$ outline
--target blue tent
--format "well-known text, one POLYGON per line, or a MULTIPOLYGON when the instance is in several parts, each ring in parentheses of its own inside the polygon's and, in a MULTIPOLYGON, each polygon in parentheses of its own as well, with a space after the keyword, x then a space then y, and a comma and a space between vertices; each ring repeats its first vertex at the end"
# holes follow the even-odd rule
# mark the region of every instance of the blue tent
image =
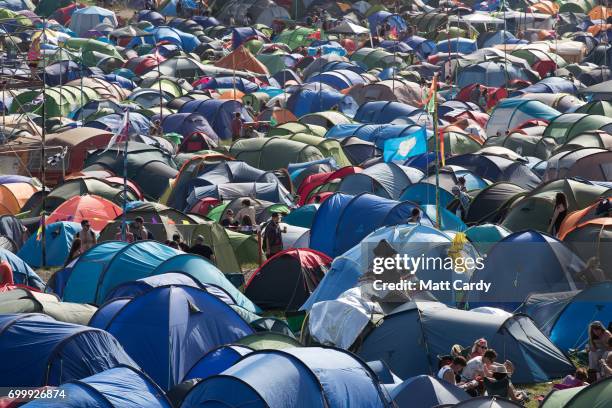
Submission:
POLYGON ((502 226, 493 224, 482 224, 480 225, 475 225, 467 229, 465 233, 467 237, 479 251, 482 255, 488 253, 495 243, 500 241, 512 233, 502 226))
POLYGON ((338 191, 349 194, 355 195, 364 192, 370 193, 378 196, 395 200, 399 199, 400 195, 408 186, 418 182, 423 178, 423 174, 420 170, 392 163, 379 163, 365 169, 359 173, 351 174, 343 178, 338 187, 338 191))
POLYGON ((399 102, 378 101, 377 101, 363 103, 355 115, 354 120, 362 123, 383 124, 387 124, 398 118, 403 118, 421 115, 426 115, 424 110, 399 102))
POLYGON ((462 155, 454 156, 446 160, 446 164, 450 166, 458 166, 463 168, 483 179, 489 180, 493 182, 509 182, 517 185, 529 190, 533 189, 540 185, 541 181, 538 175, 531 170, 525 163, 499 156, 480 154, 464 154, 462 155))
POLYGON ((457 77, 457 86, 462 88, 475 83, 491 87, 501 87, 505 86, 512 80, 523 80, 533 82, 539 80, 539 76, 534 72, 524 67, 502 62, 487 61, 467 66, 459 70, 457 77))
POLYGON ((438 356, 447 355, 453 345, 470 346, 477 338, 487 338, 489 348, 494 348, 498 355, 497 361, 511 360, 515 367, 512 382, 519 383, 547 382, 554 378, 559 378, 575 371, 575 367, 567 358, 535 325, 529 317, 522 315, 508 317, 460 310, 447 307, 435 302, 411 302, 403 305, 384 317, 383 323, 377 326, 364 340, 357 354, 366 360, 382 360, 387 363, 393 372, 403 379, 422 374, 435 375, 438 370, 438 356))
POLYGON ((154 45, 164 41, 180 46, 184 52, 193 52, 200 43, 197 37, 192 34, 186 33, 178 29, 166 26, 159 26, 150 31, 151 35, 139 37, 134 37, 128 44, 126 48, 134 48, 139 45, 144 44, 154 45))
POLYGON ((363 76, 350 70, 340 69, 341 70, 326 71, 315 75, 309 78, 307 82, 320 82, 331 86, 337 90, 342 90, 358 84, 364 84, 368 82, 363 76))
POLYGON ((350 137, 356 137, 362 140, 375 143, 378 148, 383 149, 385 141, 389 139, 400 138, 403 136, 417 132, 421 130, 422 126, 415 124, 410 125, 398 124, 390 124, 341 124, 331 127, 327 132, 325 136, 327 138, 343 139, 350 137))
POLYGON ((479 291, 471 291, 467 293, 467 301, 471 308, 482 306, 491 306, 500 308, 510 311, 514 310, 526 299, 529 294, 537 292, 544 293, 567 291, 576 289, 574 276, 585 269, 585 265, 579 257, 573 253, 561 241, 536 231, 529 230, 514 233, 506 237, 491 248, 485 261, 483 269, 475 271, 471 278, 472 282, 484 281, 492 284, 489 292, 479 291))
POLYGON ((395 387, 391 390, 390 395, 393 401, 400 407, 423 408, 429 408, 440 405, 447 404, 453 405, 471 398, 465 391, 443 380, 426 375, 419 375, 408 379, 395 387))
POLYGON ((348 352, 340 349, 310 347, 308 348, 290 348, 282 351, 272 350, 257 351, 249 354, 230 368, 197 384, 187 395, 181 407, 186 408, 205 406, 215 404, 222 406, 279 407, 307 408, 328 407, 374 408, 387 406, 382 390, 370 368, 348 352))
POLYGON ((250 347, 239 345, 224 345, 212 350, 207 353, 191 367, 183 379, 185 381, 196 378, 203 379, 219 374, 232 366, 244 356, 252 352, 254 350, 250 347))
POLYGON ((34 407, 57 408, 65 407, 70 408, 99 407, 126 408, 172 408, 171 404, 164 395, 163 391, 145 374, 138 370, 128 366, 118 366, 102 372, 79 380, 74 380, 63 384, 57 391, 64 394, 52 399, 38 399, 26 404, 28 408, 34 407))
POLYGON ((113 300, 100 308, 105 318, 92 318, 92 324, 114 335, 134 360, 165 390, 181 382, 187 372, 204 354, 218 346, 233 342, 254 332, 250 326, 230 307, 215 296, 199 289, 187 286, 161 286, 144 293, 126 302, 124 298, 118 300, 122 307, 113 306, 113 300), (110 307, 114 313, 104 313, 105 307, 110 307))
POLYGON ((42 280, 31 268, 26 262, 18 256, 4 248, 0 248, 0 261, 5 261, 9 263, 13 272, 13 278, 15 283, 18 284, 28 285, 37 289, 44 290, 45 284, 42 280))
POLYGON ((436 189, 439 191, 440 207, 447 207, 455 198, 452 193, 446 190, 441 186, 438 188, 429 181, 422 181, 408 186, 402 193, 399 199, 402 201, 411 201, 418 205, 435 204, 436 202, 436 189))
POLYGON ((241 118, 246 122, 250 122, 253 120, 247 111, 240 102, 233 100, 228 100, 210 99, 208 100, 193 100, 186 103, 180 108, 179 113, 198 113, 204 116, 219 137, 226 140, 231 139, 231 122, 237 112, 241 114, 241 118))
POLYGON ((478 50, 478 46, 475 40, 471 40, 466 38, 458 37, 440 41, 436 44, 436 48, 439 53, 451 53, 470 54, 478 50))
MULTIPOLYGON (((456 214, 445 208, 440 208, 440 223, 439 228, 444 231, 455 231, 462 232, 466 230, 467 228, 466 224, 456 214)), ((428 204, 426 205, 421 205, 424 214, 425 214, 432 220, 436 220, 436 204, 428 204)))
POLYGON ((214 141, 218 143, 218 136, 204 116, 197 113, 174 113, 163 117, 162 123, 163 133, 177 133, 185 137, 187 137, 196 132, 200 132, 205 134, 214 141))
POLYGON ((0 370, 0 386, 40 387, 46 385, 58 385, 67 381, 84 378, 122 364, 138 367, 134 361, 129 357, 115 338, 105 331, 85 326, 61 322, 42 314, 0 314, 0 358, 2 362, 2 370, 0 370))
POLYGON ((588 342, 588 324, 599 319, 605 325, 609 322, 612 315, 612 282, 602 282, 579 291, 572 291, 556 293, 535 293, 529 296, 516 313, 524 313, 530 316, 543 333, 547 335, 556 346, 565 351, 573 349, 583 349, 588 342))
POLYGON ((267 37, 263 33, 256 29, 251 27, 237 27, 232 29, 232 48, 235 49, 248 40, 256 38, 264 39, 267 37))
POLYGON ((95 6, 88 6, 90 7, 76 8, 71 15, 69 28, 75 33, 77 37, 84 37, 87 32, 97 26, 98 24, 103 23, 109 24, 115 28, 117 25, 117 19, 113 11, 103 8, 95 6))
POLYGON ((247 94, 255 92, 259 90, 259 86, 255 83, 244 78, 238 77, 224 76, 216 76, 209 81, 201 84, 197 84, 197 89, 226 89, 231 90, 235 88, 236 90, 247 94))
POLYGON ((126 68, 122 68, 115 70, 113 74, 99 75, 94 75, 91 77, 102 79, 114 84, 118 85, 125 89, 132 90, 136 88, 136 84, 130 79, 135 75, 132 71, 126 68))
MULTIPOLYGON (((98 117, 94 120, 86 123, 84 126, 106 130, 112 133, 118 133, 123 129, 124 125, 123 123, 124 117, 124 113, 115 113, 104 116, 98 117)), ((150 127, 150 120, 145 116, 137 112, 130 112, 129 117, 129 131, 130 135, 148 135, 150 127)), ((159 102, 159 93, 155 92, 155 97, 159 102)))
POLYGON ((305 228, 311 228, 315 217, 320 205, 318 204, 307 204, 293 210, 287 215, 283 216, 283 222, 288 224, 305 228))
MULTIPOLYGON (((446 258, 452 242, 451 236, 431 226, 416 224, 408 224, 379 228, 363 239, 359 238, 354 247, 335 258, 329 270, 301 309, 308 310, 317 302, 337 299, 343 292, 356 286, 360 277, 366 272, 373 256, 373 250, 382 239, 386 241, 401 255, 406 255, 410 257, 437 257, 446 258)), ((435 267, 425 270, 421 270, 416 274, 420 280, 456 280, 465 281, 469 279, 470 272, 461 274, 444 268, 435 267)), ((453 291, 431 291, 439 300, 451 304, 455 302, 453 291)), ((469 244, 462 247, 466 257, 477 259, 479 253, 469 244)), ((321 208, 325 207, 325 201, 321 208)))
POLYGON ((408 45, 414 50, 424 59, 425 59, 430 55, 438 51, 436 49, 436 44, 432 41, 425 38, 414 35, 403 40, 408 45))
POLYGON ((407 31, 407 25, 404 19, 398 14, 393 14, 387 11, 378 11, 368 16, 368 22, 370 30, 373 35, 378 35, 377 29, 384 24, 388 24, 391 28, 396 30, 398 34, 403 31, 407 31))
POLYGON ((414 51, 406 42, 389 40, 385 40, 378 45, 383 48, 389 52, 396 53, 409 53, 414 51))
MULTIPOLYGON (((68 255, 75 236, 81 229, 81 224, 72 222, 57 222, 45 226, 45 233, 46 255, 46 266, 60 266, 64 264, 68 255)), ((25 243, 17 255, 27 263, 33 267, 37 268, 42 266, 42 239, 39 239, 38 234, 33 234, 25 243)))
POLYGON ((64 60, 53 63, 45 67, 45 76, 44 76, 46 85, 51 86, 55 86, 64 85, 70 81, 91 75, 89 68, 83 66, 73 61, 64 60))
POLYGON ((147 21, 155 26, 159 26, 164 24, 165 20, 164 16, 159 13, 155 11, 149 10, 140 10, 137 14, 137 21, 147 21))
POLYGON ((253 312, 260 310, 235 288, 215 266, 203 258, 192 254, 186 254, 154 241, 138 241, 130 244, 117 241, 108 241, 97 245, 79 257, 68 277, 64 277, 63 300, 82 303, 94 303, 101 304, 111 291, 120 284, 169 272, 183 272, 197 279, 199 283, 217 286, 228 292, 237 304, 253 312))
POLYGON ((484 32, 479 35, 477 40, 477 44, 479 48, 487 48, 492 47, 499 44, 515 44, 520 41, 510 32, 502 29, 501 30, 491 31, 484 32))
POLYGON ((192 19, 204 28, 212 27, 221 25, 221 24, 215 17, 209 16, 204 16, 194 15, 192 19))
POLYGON ((577 86, 571 81, 561 77, 548 77, 534 84, 516 91, 511 96, 518 96, 529 93, 565 93, 573 95, 577 94, 577 86))
POLYGON ((299 117, 312 113, 326 111, 331 109, 336 106, 338 111, 353 115, 357 110, 358 106, 355 100, 350 96, 341 93, 334 89, 322 89, 316 90, 308 88, 302 88, 291 94, 287 100, 286 108, 299 117))
MULTIPOLYGON (((341 254, 357 244, 370 233, 379 227, 405 223, 416 205, 409 202, 400 202, 365 193, 355 196, 340 193, 336 193, 324 201, 315 216, 311 231, 310 247, 324 253, 333 258, 341 254)), ((423 222, 431 225, 431 221, 424 216, 423 222)))
POLYGON ((226 183, 217 185, 199 187, 195 187, 188 196, 186 202, 185 212, 190 212, 193 207, 201 200, 209 197, 218 199, 229 200, 244 197, 249 197, 274 203, 281 203, 289 205, 290 201, 287 190, 280 183, 226 183))

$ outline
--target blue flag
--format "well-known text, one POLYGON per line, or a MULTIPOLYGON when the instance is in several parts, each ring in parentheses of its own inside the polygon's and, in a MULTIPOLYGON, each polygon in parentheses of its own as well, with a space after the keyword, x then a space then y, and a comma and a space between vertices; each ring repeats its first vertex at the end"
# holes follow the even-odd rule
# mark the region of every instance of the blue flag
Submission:
POLYGON ((385 162, 404 161, 410 157, 427 152, 426 131, 425 127, 421 127, 420 129, 412 133, 400 137, 388 139, 384 142, 383 151, 383 157, 385 162))

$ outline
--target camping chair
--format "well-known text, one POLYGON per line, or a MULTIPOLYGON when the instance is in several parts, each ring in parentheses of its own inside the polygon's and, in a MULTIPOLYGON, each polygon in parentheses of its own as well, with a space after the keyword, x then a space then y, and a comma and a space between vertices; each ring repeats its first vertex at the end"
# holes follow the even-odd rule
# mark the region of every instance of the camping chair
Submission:
POLYGON ((493 381, 485 377, 483 380, 487 395, 492 396, 497 396, 508 399, 509 398, 508 391, 509 386, 510 382, 509 377, 507 377, 502 380, 497 381, 493 381))

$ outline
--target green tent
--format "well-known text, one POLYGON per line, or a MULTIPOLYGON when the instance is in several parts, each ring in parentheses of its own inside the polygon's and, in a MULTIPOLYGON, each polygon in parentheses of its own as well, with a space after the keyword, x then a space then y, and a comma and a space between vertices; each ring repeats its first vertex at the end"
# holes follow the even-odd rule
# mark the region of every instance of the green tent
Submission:
MULTIPOLYGON (((481 149, 483 147, 479 143, 468 134, 451 131, 443 133, 445 154, 447 156, 474 153, 481 149)), ((428 149, 431 151, 435 151, 435 137, 432 135, 428 140, 428 149)))
POLYGON ((593 101, 586 104, 578 108, 574 113, 579 113, 595 115, 600 115, 610 117, 612 117, 612 102, 608 101, 599 100, 597 101, 593 101))
POLYGON ((540 408, 608 408, 612 399, 612 377, 608 377, 592 384, 588 386, 578 387, 561 390, 557 390, 550 393, 541 404, 540 408))
POLYGON ((250 104, 255 112, 260 112, 264 110, 266 103, 270 100, 270 95, 264 92, 252 92, 254 93, 247 94, 242 97, 243 105, 250 104))
POLYGON ((269 130, 268 136, 284 136, 293 134, 298 133, 304 133, 324 137, 327 131, 325 127, 316 125, 308 124, 297 122, 287 122, 277 126, 269 130))
MULTIPOLYGON (((16 12, 8 9, 0 8, 0 19, 4 21, 10 28, 10 22, 5 20, 14 20, 17 25, 23 26, 32 27, 33 25, 32 21, 27 17, 16 12)), ((18 32, 24 29, 22 28, 18 28, 14 31, 18 32)), ((12 31, 14 30, 9 30, 12 31)))
POLYGON ((114 57, 121 60, 124 60, 122 56, 112 44, 93 39, 79 38, 69 38, 64 42, 64 46, 70 50, 79 51, 83 54, 83 63, 88 66, 95 66, 104 55, 114 57))
POLYGON ((300 142, 316 147, 326 157, 333 157, 339 167, 351 166, 352 164, 345 154, 339 141, 340 140, 301 133, 298 133, 284 137, 288 139, 300 142))
POLYGON ((559 13, 581 13, 586 14, 597 4, 587 0, 570 0, 568 1, 561 2, 559 13))
POLYGON ((522 49, 519 49, 512 52, 511 55, 526 60, 531 67, 538 62, 541 61, 551 60, 555 62, 558 68, 562 68, 568 65, 566 61, 560 56, 554 53, 532 48, 526 48, 522 49))
POLYGON ((335 111, 324 111, 322 112, 318 112, 305 115, 299 118, 299 121, 304 124, 310 125, 314 125, 322 127, 328 129, 334 126, 342 124, 348 124, 355 123, 352 119, 342 113, 335 111))
POLYGON ((296 347, 302 347, 301 343, 295 339, 283 334, 272 332, 258 332, 245 337, 235 342, 238 344, 250 347, 256 350, 281 350, 296 347))
POLYGON ((243 139, 239 140, 232 145, 230 149, 230 154, 238 160, 241 160, 254 167, 264 170, 274 170, 282 168, 287 168, 290 163, 300 163, 324 159, 324 156, 320 150, 307 144, 278 137, 271 137, 269 138, 261 138, 243 139))
POLYGON ((604 116, 598 115, 579 113, 567 113, 558 116, 550 121, 544 132, 543 137, 553 137, 560 145, 573 137, 586 131, 595 130, 602 130, 607 131, 612 128, 612 118, 604 116))
POLYGON ((300 47, 306 47, 310 45, 315 39, 312 35, 315 33, 315 29, 304 27, 298 27, 294 29, 286 29, 277 36, 275 40, 276 43, 283 43, 289 46, 292 51, 300 47))
POLYGON ((359 49, 351 55, 350 60, 369 70, 376 68, 384 69, 392 67, 402 67, 404 64, 401 58, 380 48, 375 49, 367 47, 359 49))
POLYGON ((258 265, 258 246, 257 237, 254 235, 249 235, 226 229, 226 232, 230 241, 231 246, 239 263, 243 269, 252 269, 258 265))
POLYGON ((494 136, 488 138, 485 143, 484 147, 495 146, 503 147, 525 156, 535 157, 542 160, 547 160, 558 145, 555 139, 549 137, 545 138, 538 134, 534 135, 517 132, 514 132, 508 135, 494 136))
POLYGON ((270 53, 260 54, 256 56, 257 60, 264 64, 270 73, 271 76, 287 68, 283 57, 288 54, 280 50, 270 53))
POLYGON ((35 13, 42 17, 48 17, 56 11, 57 9, 65 7, 73 3, 73 0, 40 0, 37 5, 35 9, 35 13))
POLYGON ((612 194, 612 190, 605 187, 572 179, 561 179, 552 181, 542 185, 521 199, 516 201, 509 209, 507 214, 501 225, 509 230, 514 232, 529 229, 534 229, 543 232, 547 232, 550 220, 552 216, 556 194, 560 192, 564 193, 567 198, 568 204, 568 212, 574 211, 585 208, 595 202, 602 195, 606 194, 606 196, 612 194))
MULTIPOLYGON (((87 87, 82 87, 82 94, 80 87, 63 85, 49 88, 46 89, 45 108, 45 112, 48 117, 64 117, 76 109, 84 105, 91 100, 99 99, 99 95, 94 89, 87 87)), ((16 113, 29 112, 37 114, 42 114, 43 103, 41 90, 32 90, 20 94, 15 97, 16 103, 11 103, 10 113, 16 113)))

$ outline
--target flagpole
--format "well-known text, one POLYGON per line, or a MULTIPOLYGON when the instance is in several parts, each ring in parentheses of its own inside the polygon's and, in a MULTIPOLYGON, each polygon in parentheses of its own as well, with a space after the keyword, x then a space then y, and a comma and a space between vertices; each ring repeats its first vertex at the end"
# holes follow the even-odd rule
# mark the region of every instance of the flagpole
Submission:
POLYGON ((127 194, 127 175, 128 159, 127 161, 128 153, 129 129, 130 125, 129 118, 129 109, 128 108, 125 113, 126 117, 126 124, 124 130, 125 137, 125 141, 123 161, 123 194, 122 217, 122 240, 127 243, 127 203, 128 199, 127 194))
MULTIPOLYGON (((46 64, 44 56, 39 52, 40 59, 42 60, 42 80, 43 84, 42 91, 42 110, 41 114, 42 122, 41 145, 41 173, 42 195, 41 231, 41 265, 44 269, 46 265, 46 227, 45 223, 46 219, 46 158, 46 97, 46 64)), ((43 27, 40 40, 42 43, 45 32, 46 22, 47 20, 43 19, 43 27)))
POLYGON ((433 80, 434 84, 433 93, 430 98, 434 98, 433 105, 433 126, 435 147, 436 167, 436 178, 435 176, 436 190, 435 200, 436 206, 436 223, 439 229, 441 227, 440 212, 440 181, 439 177, 440 163, 440 145, 439 141, 438 128, 438 106, 436 93, 437 91, 437 75, 436 73, 433 80))

